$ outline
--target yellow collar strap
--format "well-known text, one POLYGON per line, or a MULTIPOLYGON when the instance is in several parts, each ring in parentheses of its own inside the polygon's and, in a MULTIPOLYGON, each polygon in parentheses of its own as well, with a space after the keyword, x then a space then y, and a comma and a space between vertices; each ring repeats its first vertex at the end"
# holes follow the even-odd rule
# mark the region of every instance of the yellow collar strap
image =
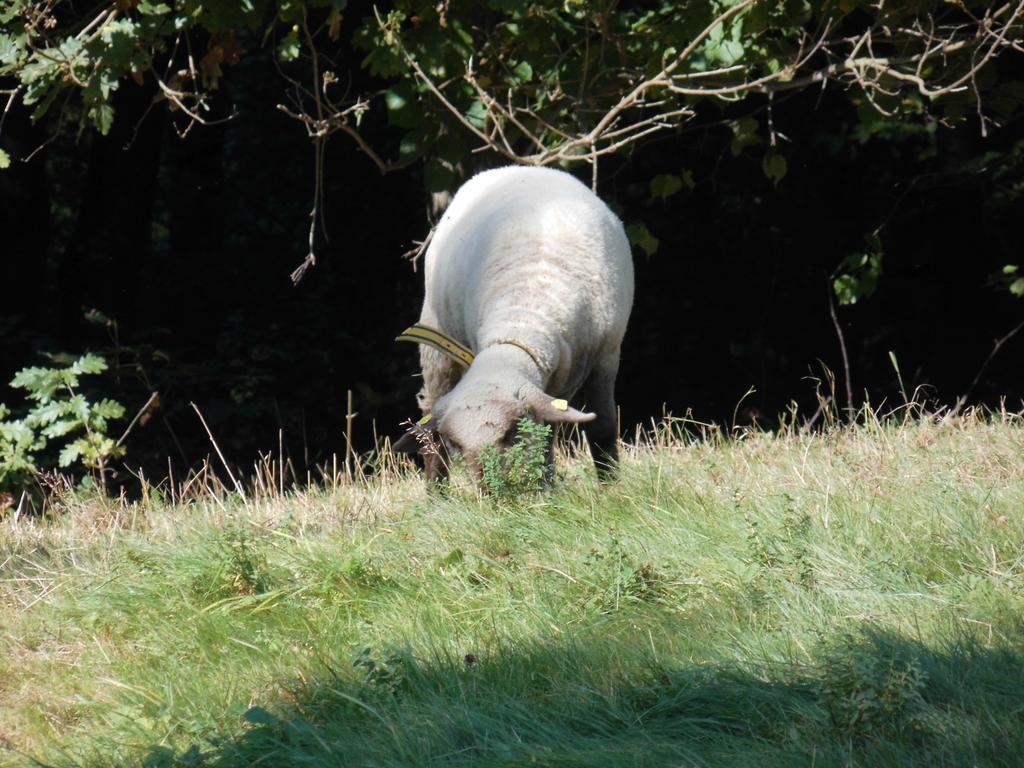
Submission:
MULTIPOLYGON (((431 347, 452 359, 457 363, 468 369, 475 358, 474 354, 466 347, 451 337, 439 330, 420 324, 415 324, 404 331, 394 340, 424 344, 431 347)), ((491 346, 502 345, 511 345, 517 347, 529 355, 539 369, 544 370, 539 356, 533 349, 514 339, 501 339, 494 342, 491 346)))
POLYGON ((409 327, 398 336, 394 341, 404 341, 427 345, 447 356, 459 364, 468 369, 474 359, 473 353, 467 348, 446 334, 436 329, 420 324, 416 324, 409 327))

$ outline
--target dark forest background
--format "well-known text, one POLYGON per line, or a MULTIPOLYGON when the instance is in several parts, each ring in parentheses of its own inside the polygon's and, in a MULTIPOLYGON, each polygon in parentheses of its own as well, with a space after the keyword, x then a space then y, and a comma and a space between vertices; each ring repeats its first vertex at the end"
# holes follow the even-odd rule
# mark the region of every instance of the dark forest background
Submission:
MULTIPOLYGON (((128 440, 127 464, 161 476, 170 457, 178 468, 195 467, 211 450, 190 402, 198 405, 229 459, 245 466, 261 451, 276 451, 280 434, 297 467, 313 464, 345 450, 346 392, 353 392, 355 450, 370 450, 375 434, 396 436, 415 409, 417 350, 391 340, 418 316, 423 276, 401 255, 430 230, 422 163, 383 176, 350 139, 339 134, 326 143, 325 218, 328 238, 318 246, 318 262, 295 287, 288 276, 306 254, 314 176, 313 148, 300 125, 275 109, 283 87, 271 52, 256 47, 247 51, 216 93, 216 108, 235 119, 178 136, 173 112, 150 108, 155 86, 126 83, 114 96, 117 119, 106 137, 90 130, 62 132, 29 160, 0 173, 0 382, 24 366, 47 363, 41 353, 100 351, 113 366, 95 386, 125 404, 129 417, 157 390, 160 404, 128 440)), ((818 408, 815 381, 834 373, 839 406, 845 406, 843 361, 829 306, 832 302, 847 345, 855 405, 898 406, 904 399, 890 353, 897 359, 904 389, 938 408, 966 395, 971 403, 1022 409, 1024 333, 1010 338, 990 361, 993 344, 1024 319, 1024 302, 1007 291, 1000 270, 1022 260, 1024 122, 1017 118, 982 133, 970 120, 950 129, 928 120, 871 119, 839 89, 808 89, 776 99, 772 115, 789 171, 779 182, 767 177, 759 153, 732 152, 734 134, 726 120, 760 112, 764 103, 713 111, 602 162, 599 192, 627 224, 643 224, 659 242, 653 254, 635 247, 636 297, 617 386, 624 430, 671 412, 707 421, 771 426, 792 402, 808 417, 818 408), (883 269, 876 288, 853 304, 838 304, 831 281, 846 258, 862 251, 874 231, 883 269), (651 179, 685 171, 686 184, 665 198, 651 195, 651 179)), ((33 125, 26 110, 13 110, 4 125, 3 146, 22 158, 54 135, 46 120, 33 125)), ((371 146, 392 151, 402 136, 378 110, 370 110, 360 130, 371 146)), ((355 92, 380 87, 373 77, 353 66, 355 92)), ((464 173, 502 161, 480 154, 464 173)), ((22 393, 0 387, 0 402, 16 404, 22 393)))

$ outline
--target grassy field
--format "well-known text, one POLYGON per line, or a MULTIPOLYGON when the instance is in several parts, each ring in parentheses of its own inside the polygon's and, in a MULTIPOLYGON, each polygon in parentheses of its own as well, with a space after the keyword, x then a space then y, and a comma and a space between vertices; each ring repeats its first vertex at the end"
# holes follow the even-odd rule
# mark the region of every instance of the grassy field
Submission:
POLYGON ((567 462, 551 493, 498 503, 463 488, 429 493, 418 476, 389 474, 351 487, 243 499, 208 496, 188 504, 74 501, 54 520, 0 520, 0 764, 68 766, 758 766, 1024 766, 1024 422, 998 415, 989 419, 862 426, 812 436, 751 434, 736 440, 670 441, 629 450, 618 482, 600 487, 582 461, 567 462))

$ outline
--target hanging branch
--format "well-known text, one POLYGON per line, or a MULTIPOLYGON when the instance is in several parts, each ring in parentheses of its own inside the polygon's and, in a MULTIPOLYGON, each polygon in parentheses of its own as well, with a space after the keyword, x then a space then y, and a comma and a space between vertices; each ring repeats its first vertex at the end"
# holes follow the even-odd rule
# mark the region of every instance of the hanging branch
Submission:
MULTIPOLYGON (((745 0, 719 14, 654 76, 634 80, 619 100, 603 111, 591 128, 572 135, 551 125, 529 107, 516 106, 511 89, 502 98, 482 85, 471 58, 461 79, 471 87, 483 109, 483 122, 469 119, 403 43, 396 29, 373 8, 378 28, 437 103, 481 143, 473 152, 490 151, 518 164, 543 165, 585 162, 591 165, 592 184, 596 186, 598 158, 622 151, 652 134, 676 127, 695 116, 695 107, 681 99, 708 98, 732 102, 751 94, 771 95, 819 84, 860 89, 876 111, 891 114, 881 102, 909 84, 930 102, 971 88, 978 95, 976 78, 980 71, 1006 49, 1022 52, 1021 35, 1024 0, 1016 0, 988 9, 983 17, 969 17, 970 22, 942 22, 931 14, 904 28, 891 28, 879 22, 856 36, 836 37, 834 21, 828 19, 815 34, 805 31, 787 64, 761 77, 745 77, 757 64, 734 64, 709 71, 685 72, 683 67, 717 29, 754 7, 760 0, 745 0), (911 45, 919 51, 885 56, 877 51, 906 51, 911 45)), ((977 110, 983 134, 989 119, 983 113, 979 95, 977 110)), ((583 81, 577 107, 583 102, 583 81)), ((568 99, 559 87, 557 96, 568 99)))

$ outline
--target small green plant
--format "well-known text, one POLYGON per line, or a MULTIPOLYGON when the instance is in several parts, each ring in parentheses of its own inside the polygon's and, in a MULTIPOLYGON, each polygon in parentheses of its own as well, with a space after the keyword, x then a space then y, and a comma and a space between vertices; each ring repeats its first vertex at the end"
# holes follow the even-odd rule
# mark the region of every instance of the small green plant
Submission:
POLYGON ((614 530, 603 548, 593 547, 584 560, 591 591, 584 602, 593 602, 603 614, 611 613, 628 603, 652 603, 670 595, 665 578, 654 565, 648 562, 638 562, 627 550, 614 530))
POLYGON ((375 589, 389 585, 391 581, 390 577, 383 571, 380 560, 374 558, 370 558, 360 555, 353 555, 345 565, 342 572, 346 581, 352 586, 367 589, 375 589))
POLYGON ((517 424, 517 438, 513 445, 501 452, 494 446, 485 447, 480 456, 483 472, 483 482, 486 489, 497 498, 508 498, 540 491, 548 471, 548 448, 551 437, 551 427, 523 417, 517 424))
POLYGON ((352 662, 353 668, 362 672, 364 684, 369 688, 393 697, 397 695, 407 688, 407 660, 404 654, 394 650, 387 649, 383 650, 371 647, 365 647, 356 654, 352 662))
POLYGON ((66 468, 78 463, 96 479, 101 488, 105 487, 106 473, 110 460, 122 456, 124 451, 120 444, 108 435, 110 422, 123 417, 125 408, 119 403, 107 398, 93 402, 80 391, 80 377, 102 373, 108 368, 105 360, 97 355, 86 354, 63 368, 30 367, 20 370, 10 383, 12 387, 25 390, 27 399, 33 403, 27 414, 19 419, 9 419, 10 411, 4 404, 0 404, 0 489, 25 487, 37 474, 46 469, 40 456, 55 441, 62 444, 55 462, 59 468, 66 468))
POLYGON ((251 536, 243 528, 230 528, 225 532, 221 545, 223 559, 220 575, 220 583, 221 591, 236 595, 249 595, 265 593, 269 588, 269 566, 266 556, 259 548, 251 536))
POLYGON ((23 420, 6 421, 10 411, 0 402, 0 489, 25 486, 37 470, 32 454, 45 446, 45 441, 23 420))
POLYGON ((928 677, 916 659, 894 658, 881 646, 848 643, 832 653, 824 665, 825 674, 819 690, 819 696, 837 729, 854 740, 862 741, 880 737, 897 737, 919 732, 923 725, 920 714, 924 709, 923 690, 928 677))
POLYGON ((797 509, 793 498, 784 492, 782 499, 784 506, 781 517, 781 524, 767 531, 760 526, 757 519, 744 512, 748 528, 747 543, 751 562, 768 571, 772 571, 806 588, 813 588, 815 584, 814 564, 810 550, 810 543, 814 534, 812 518, 806 510, 797 509))

